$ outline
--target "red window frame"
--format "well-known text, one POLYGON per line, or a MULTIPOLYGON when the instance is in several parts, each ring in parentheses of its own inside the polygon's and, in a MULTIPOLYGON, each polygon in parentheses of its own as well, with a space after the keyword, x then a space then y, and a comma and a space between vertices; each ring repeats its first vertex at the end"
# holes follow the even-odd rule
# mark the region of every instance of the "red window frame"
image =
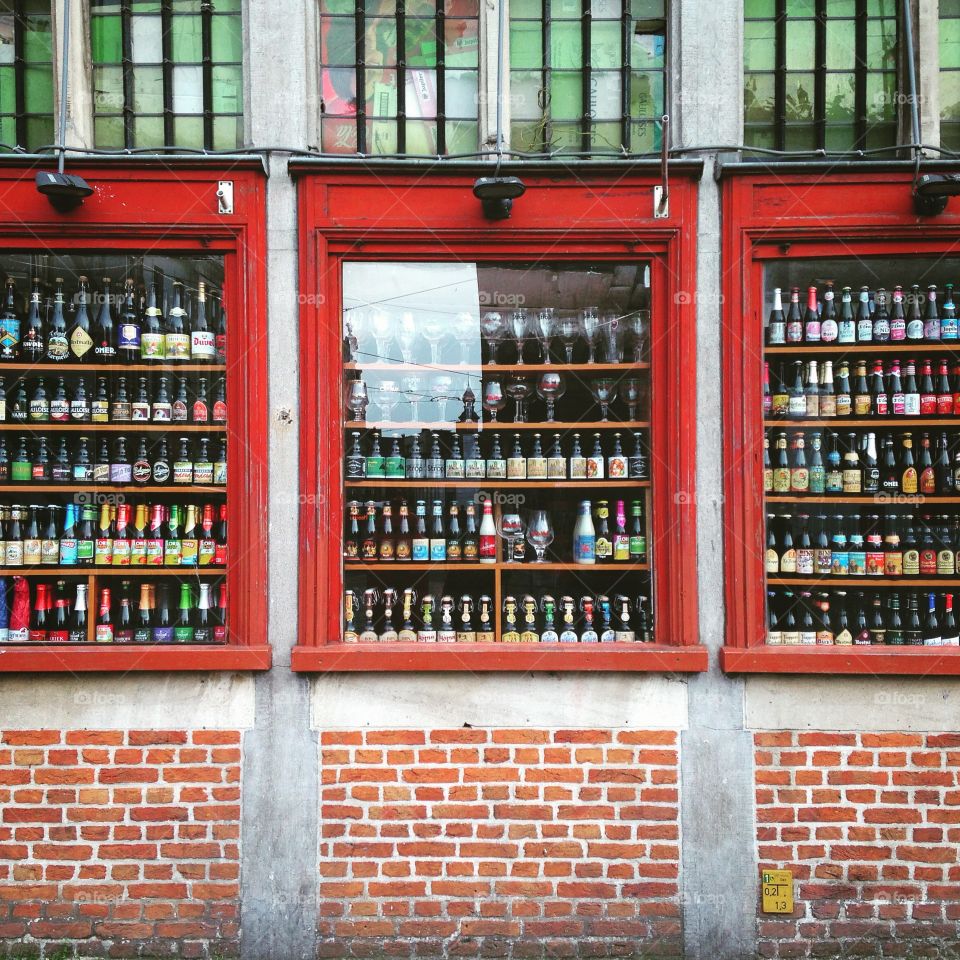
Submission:
POLYGON ((775 168, 752 163, 727 166, 721 171, 723 228, 723 341, 726 600, 726 645, 721 651, 721 668, 730 673, 807 673, 885 675, 960 675, 960 650, 949 648, 823 647, 809 648, 766 646, 766 599, 762 392, 764 304, 762 300, 764 263, 783 259, 862 255, 960 255, 960 204, 952 202, 945 213, 933 218, 917 217, 912 203, 913 164, 893 162, 837 170, 837 165, 779 165, 775 168))
POLYGON ((653 186, 659 183, 659 167, 608 168, 570 173, 520 170, 527 187, 508 221, 487 222, 472 192, 474 177, 489 170, 436 174, 406 168, 348 169, 319 162, 292 162, 290 171, 299 178, 301 262, 301 500, 300 638, 292 657, 292 668, 301 671, 509 671, 513 670, 696 671, 707 669, 707 650, 697 642, 695 497, 674 494, 695 489, 694 379, 688 376, 695 359, 695 224, 700 162, 671 164, 670 217, 653 220, 653 186), (340 265, 344 259, 438 260, 457 256, 476 260, 649 259, 654 263, 654 309, 661 311, 663 337, 652 336, 651 370, 653 395, 671 397, 651 411, 652 448, 672 450, 670 464, 653 457, 653 544, 657 633, 664 643, 544 651, 536 645, 341 644, 343 491, 342 368, 340 265))
POLYGON ((266 640, 267 565, 265 537, 267 476, 266 415, 266 291, 265 176, 260 160, 217 160, 216 165, 195 159, 70 165, 68 172, 83 176, 96 190, 82 205, 70 213, 58 213, 34 187, 35 166, 0 164, 0 249, 46 248, 52 252, 165 250, 174 253, 222 253, 225 263, 225 295, 231 329, 227 366, 228 420, 228 485, 230 557, 226 575, 229 600, 228 644, 220 646, 13 645, 0 647, 0 672, 261 670, 269 668, 272 654, 266 640), (234 182, 234 213, 219 215, 217 189, 220 179, 234 182), (257 335, 241 339, 240 330, 260 331, 257 335))

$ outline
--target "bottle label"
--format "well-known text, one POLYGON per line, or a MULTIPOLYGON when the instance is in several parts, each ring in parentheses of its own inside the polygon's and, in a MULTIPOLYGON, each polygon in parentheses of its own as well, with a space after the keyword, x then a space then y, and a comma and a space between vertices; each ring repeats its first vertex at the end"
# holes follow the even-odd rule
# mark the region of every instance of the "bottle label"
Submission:
POLYGON ((903 557, 902 552, 894 550, 884 554, 884 575, 889 576, 898 577, 902 575, 903 565, 903 557))
POLYGON ((154 422, 171 422, 172 418, 172 408, 171 404, 162 402, 154 402, 152 406, 152 418, 154 422))
POLYGON ((150 405, 147 400, 133 402, 131 406, 131 419, 135 422, 149 422, 150 418, 150 405))
POLYGON ((225 485, 227 482, 227 465, 226 461, 216 461, 213 465, 213 474, 212 483, 215 485, 225 485))
POLYGON ((93 400, 91 403, 91 422, 109 422, 109 403, 104 400, 93 400))
POLYGON ((860 469, 844 469, 842 473, 842 493, 857 494, 861 493, 862 487, 862 477, 860 469))
POLYGON ((70 403, 64 398, 53 398, 50 403, 50 420, 54 422, 62 423, 70 421, 70 403))
POLYGON ((906 338, 913 340, 919 340, 923 339, 924 333, 924 325, 922 320, 918 319, 912 319, 906 326, 906 338))
POLYGON ((485 479, 485 468, 486 462, 482 459, 467 459, 465 462, 465 477, 471 479, 485 479))
POLYGON ((918 576, 920 572, 920 555, 918 549, 909 549, 903 552, 902 567, 902 574, 908 576, 918 576))
POLYGON ((113 626, 110 624, 97 624, 95 630, 95 640, 99 643, 112 643, 114 640, 114 635, 113 626))
POLYGON ((141 331, 139 325, 130 323, 118 325, 117 345, 119 350, 132 352, 141 350, 141 331))
POLYGON ((86 355, 93 345, 93 341, 89 333, 83 328, 78 326, 73 331, 70 338, 70 349, 73 355, 79 359, 86 355))
MULTIPOLYGON (((904 318, 894 318, 889 323, 889 339, 893 341, 903 341, 906 337, 906 323, 904 318)), ((878 335, 878 339, 880 339, 881 325, 882 322, 878 322, 875 326, 875 331, 878 335)))
POLYGON ((67 538, 65 537, 60 540, 59 547, 59 564, 66 566, 72 566, 77 564, 78 558, 78 541, 74 538, 67 538))
POLYGON ((88 404, 85 400, 73 400, 70 405, 70 415, 71 419, 77 422, 87 422, 90 418, 90 408, 88 404))
POLYGON ((801 418, 805 417, 807 413, 807 399, 805 395, 796 396, 792 394, 789 399, 788 408, 788 414, 790 417, 801 418))
POLYGON ((182 541, 178 539, 168 539, 164 541, 164 566, 177 566, 181 565, 182 551, 182 541))
POLYGON ((173 484, 191 484, 193 481, 193 463, 189 461, 176 461, 173 466, 173 484))
POLYGON ((781 492, 785 493, 790 491, 791 473, 790 468, 781 467, 773 469, 773 490, 776 492, 781 492))
POLYGON ((77 541, 77 557, 78 563, 85 564, 92 563, 95 555, 94 550, 94 540, 81 539, 77 541))
POLYGON ((850 574, 849 559, 849 553, 842 551, 833 550, 831 557, 831 573, 836 576, 846 576, 850 574))
POLYGON ((34 422, 46 422, 49 418, 49 404, 44 400, 31 400, 29 403, 29 419, 34 422))
POLYGON ((587 463, 586 458, 580 457, 571 457, 569 463, 569 475, 570 479, 586 479, 587 475, 587 463))
POLYGON ((859 417, 865 417, 870 415, 871 409, 871 398, 869 394, 859 394, 854 396, 854 414, 859 417))
POLYGON ((194 402, 192 410, 192 418, 195 423, 204 423, 208 421, 209 411, 206 403, 199 399, 194 402))
POLYGON ((193 483, 208 485, 215 483, 214 472, 214 464, 209 461, 197 461, 193 466, 193 483))
POLYGON ((143 538, 136 538, 131 540, 130 551, 130 566, 142 566, 146 565, 147 553, 147 541, 143 538))
POLYGON ((873 322, 868 318, 858 321, 857 326, 857 339, 862 342, 871 342, 873 339, 873 322))
POLYGON ((446 539, 431 539, 429 542, 429 557, 430 561, 444 561, 446 558, 446 539))
POLYGON ((138 484, 145 484, 149 482, 152 473, 150 463, 145 460, 139 459, 132 464, 132 481, 138 484))
POLYGON ((803 338, 803 325, 801 321, 797 320, 787 321, 786 328, 786 336, 787 342, 802 342, 803 338))
POLYGON ((461 459, 448 459, 445 463, 445 477, 449 479, 463 479, 465 475, 465 462, 461 459))
POLYGON ((345 474, 348 479, 362 479, 366 477, 367 463, 367 459, 361 455, 348 455, 345 462, 345 474))
POLYGON ((547 460, 547 478, 553 480, 561 480, 566 479, 566 468, 567 462, 565 457, 549 457, 547 460))
POLYGON ((415 562, 425 562, 429 560, 429 543, 428 539, 416 538, 412 542, 412 560, 415 562))
POLYGON ((114 401, 110 408, 110 419, 114 421, 130 421, 132 418, 132 405, 126 401, 114 401))
POLYGON ((809 473, 806 467, 794 467, 791 471, 791 479, 790 483, 792 491, 805 492, 809 489, 809 473))
POLYGON ((124 484, 130 483, 132 479, 132 466, 128 463, 111 463, 109 469, 109 480, 111 483, 124 484))
POLYGON ((52 361, 57 362, 65 361, 69 355, 69 347, 67 339, 65 335, 52 332, 48 339, 47 348, 47 358, 52 361))
POLYGON ((852 407, 852 400, 850 394, 838 394, 836 398, 836 417, 843 417, 850 416, 852 407))
POLYGON ((938 416, 951 416, 954 411, 954 398, 952 393, 938 395, 937 400, 937 408, 936 412, 938 416))
POLYGON ((112 565, 113 551, 113 541, 109 538, 97 538, 95 542, 95 564, 99 566, 104 565, 112 565))
POLYGON ((940 576, 953 576, 955 568, 955 555, 950 549, 945 549, 938 552, 936 564, 936 573, 940 576))
POLYGON ((165 644, 173 641, 173 627, 154 627, 152 630, 152 642, 165 644))
POLYGON ((172 413, 171 418, 173 422, 186 422, 188 418, 188 411, 187 404, 181 400, 175 400, 172 405, 172 413))
POLYGON ((41 543, 39 539, 24 539, 22 547, 22 561, 25 565, 29 566, 40 565, 42 556, 41 543))
POLYGON ((494 535, 489 535, 481 533, 479 537, 479 545, 478 554, 481 561, 487 562, 495 560, 496 554, 496 539, 494 535))
POLYGON ((941 322, 940 338, 943 340, 957 340, 960 333, 960 329, 957 318, 950 318, 944 317, 941 322))
POLYGON ((825 395, 820 398, 820 415, 823 417, 833 417, 837 416, 837 401, 835 395, 825 395))
POLYGON ((610 456, 607 463, 608 473, 608 477, 612 479, 617 478, 625 478, 628 474, 626 457, 620 456, 610 456))
POLYGON ((405 475, 405 458, 401 456, 388 456, 385 461, 386 469, 386 477, 393 479, 402 479, 405 475))
POLYGON ((226 336, 225 334, 217 334, 215 338, 216 352, 216 362, 222 364, 226 364, 226 351, 227 347, 226 336))
POLYGON ((574 537, 573 554, 574 563, 591 563, 596 561, 596 537, 591 535, 586 535, 575 533, 574 537))
POLYGON ((796 562, 796 571, 798 575, 813 575, 814 571, 814 551, 810 548, 798 548, 796 552, 797 561, 796 562))
POLYGON ((148 566, 161 566, 163 563, 164 549, 164 543, 162 539, 157 538, 147 539, 146 549, 147 563, 148 566))
POLYGON ((24 545, 22 541, 7 540, 5 548, 5 566, 23 566, 23 551, 24 545))
POLYGON ((502 479, 506 478, 506 461, 502 459, 491 459, 486 461, 486 477, 492 479, 502 479))
POLYGON ((111 344, 104 342, 95 344, 94 353, 97 358, 104 362, 110 362, 116 355, 116 350, 111 344))
POLYGON ((821 339, 825 342, 832 342, 836 340, 838 336, 838 325, 836 320, 832 319, 828 319, 821 324, 821 339))
POLYGON ((199 544, 199 540, 192 538, 184 538, 181 542, 181 565, 188 566, 198 566, 199 544))
POLYGON ((507 459, 506 463, 507 469, 507 479, 526 479, 526 460, 521 457, 512 457, 507 459))
POLYGON ((866 551, 866 576, 884 576, 884 553, 879 549, 874 547, 866 551))
POLYGON ((199 330, 191 332, 190 343, 190 352, 194 360, 206 362, 212 362, 216 356, 216 340, 212 332, 205 330, 199 330))
POLYGON ((129 539, 123 538, 118 538, 113 541, 113 549, 112 566, 129 566, 131 562, 131 544, 129 539))
POLYGON ((821 339, 821 323, 817 320, 811 320, 806 322, 806 338, 807 342, 819 342, 821 339))
POLYGON ((0 319, 0 359, 9 360, 16 358, 17 347, 20 339, 20 321, 14 318, 0 319))
MULTIPOLYGON (((178 361, 185 361, 190 359, 190 336, 183 333, 167 333, 165 336, 165 355, 167 360, 178 361)), ((153 335, 147 334, 148 337, 153 335)))
POLYGON ((602 456, 591 456, 586 459, 586 475, 587 479, 604 479, 604 461, 602 456))
POLYGON ((782 320, 768 324, 768 343, 771 345, 781 345, 785 343, 785 324, 782 320))
POLYGON ((825 488, 825 469, 821 466, 815 466, 810 468, 809 473, 809 491, 813 494, 819 494, 824 492, 825 488))
POLYGON ((815 553, 815 572, 819 575, 828 575, 832 573, 832 551, 828 548, 818 548, 815 553))
POLYGON ((919 416, 921 408, 919 393, 908 393, 904 395, 904 416, 919 416))
POLYGON ((153 479, 156 484, 165 484, 169 480, 170 474, 170 470, 169 463, 164 460, 158 460, 153 465, 153 479))
POLYGON ((545 458, 541 457, 529 457, 527 461, 527 475, 528 479, 546 479, 547 473, 547 462, 545 458))
POLYGON ((163 333, 142 332, 140 336, 140 351, 141 359, 156 361, 161 361, 166 357, 165 340, 163 333))

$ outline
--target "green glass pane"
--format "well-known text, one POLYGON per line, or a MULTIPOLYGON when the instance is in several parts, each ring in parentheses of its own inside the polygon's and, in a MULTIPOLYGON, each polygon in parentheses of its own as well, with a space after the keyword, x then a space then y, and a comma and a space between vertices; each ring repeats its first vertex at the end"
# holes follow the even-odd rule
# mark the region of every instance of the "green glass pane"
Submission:
POLYGON ((437 154, 436 131, 436 121, 408 120, 406 124, 406 143, 405 152, 409 154, 422 155, 433 155, 437 154))
POLYGON ((769 149, 775 149, 775 145, 776 141, 775 132, 772 126, 748 124, 744 126, 744 145, 758 147, 769 149))
POLYGON ((855 117, 855 73, 827 73, 825 80, 825 117, 827 121, 853 121, 855 117))
POLYGON ((941 119, 948 120, 954 119, 960 121, 960 71, 945 71, 940 74, 941 119))
POLYGON ((939 12, 941 20, 948 17, 960 17, 960 0, 940 0, 939 7, 939 12))
POLYGON ((650 117, 660 117, 664 111, 664 103, 663 76, 662 72, 631 72, 630 107, 630 115, 635 118, 650 117))
POLYGON ((229 150, 243 146, 243 117, 216 117, 213 122, 214 133, 213 150, 229 150))
POLYGON ((118 117, 95 117, 94 122, 94 135, 95 147, 103 149, 117 149, 125 147, 123 120, 118 117))
POLYGON ((867 75, 866 90, 867 118, 868 123, 872 124, 883 121, 893 121, 896 117, 896 77, 894 73, 878 74, 872 73, 867 75))
POLYGON ((582 55, 582 41, 581 26, 579 22, 552 23, 550 36, 551 44, 551 64, 554 69, 576 69, 580 67, 582 55))
POLYGON ((445 20, 445 59, 447 67, 476 67, 479 61, 478 20, 452 19, 445 20))
POLYGON ((156 64, 162 62, 162 22, 160 18, 155 16, 141 16, 131 18, 131 37, 132 57, 133 63, 156 64))
POLYGON ((511 22, 510 29, 510 62, 512 68, 539 68, 542 64, 542 37, 541 24, 536 22, 511 22))
POLYGON ((53 108, 53 73, 51 65, 47 64, 36 67, 26 67, 24 71, 24 99, 26 112, 35 113, 51 112, 53 108))
POLYGON ((356 122, 352 119, 340 118, 323 118, 321 122, 321 147, 324 152, 352 154, 357 152, 356 122))
POLYGON ((199 65, 177 65, 172 68, 172 108, 174 113, 181 114, 202 114, 204 108, 203 95, 203 68, 199 65))
POLYGON ((179 63, 202 63, 202 22, 200 16, 178 16, 171 19, 171 41, 172 61, 179 63))
POLYGON ((243 112, 243 95, 242 66, 214 66, 212 70, 212 109, 214 113, 239 114, 243 112))
POLYGON ((582 16, 582 7, 581 0, 551 0, 550 11, 552 20, 573 19, 580 20, 582 16))
POLYGON ((621 65, 622 60, 621 47, 621 27, 619 21, 594 23, 591 32, 591 43, 590 56, 591 66, 596 69, 617 68, 621 65))
POLYGON ((445 126, 446 144, 447 152, 451 154, 459 154, 477 152, 478 148, 478 129, 476 121, 447 121, 445 126))
POLYGON ((211 4, 215 13, 240 13, 242 10, 242 0, 212 0, 211 4))
POLYGON ((749 22, 744 22, 744 66, 747 71, 767 71, 775 69, 775 28, 772 22, 749 22))
POLYGON ((618 20, 621 18, 623 5, 621 0, 591 0, 590 9, 594 24, 599 20, 609 19, 618 20))
POLYGON ((855 126, 847 124, 828 124, 825 129, 825 149, 832 151, 847 151, 855 149, 856 137, 856 131, 855 126))
POLYGON ((827 0, 827 17, 854 17, 856 14, 856 0, 827 0))
POLYGON ((132 10, 134 15, 141 14, 159 14, 161 11, 161 0, 132 0, 132 10))
MULTIPOLYGON (((434 17, 436 14, 436 5, 434 0, 408 0, 405 4, 405 14, 409 17, 434 17)), ((381 14, 387 11, 381 10, 376 11, 381 14)), ((388 7, 392 5, 392 0, 388 7)))
POLYGON ((133 88, 133 110, 137 113, 159 113, 163 111, 163 79, 161 67, 136 67, 134 71, 133 88))
POLYGON ((895 145, 897 141, 896 128, 896 123, 888 123, 886 124, 879 124, 868 127, 866 137, 866 148, 870 149, 891 146, 895 145))
POLYGON ((175 116, 174 121, 174 144, 181 147, 201 149, 204 147, 203 117, 188 116, 175 116))
POLYGON ((776 11, 775 0, 744 0, 744 18, 757 18, 770 19, 774 18, 776 11))
POLYGON ((353 0, 321 0, 320 8, 322 14, 330 14, 353 15, 355 10, 355 5, 353 0))
POLYGON ((775 76, 771 73, 764 74, 751 74, 744 77, 744 117, 745 121, 756 123, 768 122, 772 123, 775 117, 775 76))
POLYGON ((521 123, 511 122, 510 141, 511 149, 523 152, 536 153, 544 152, 545 147, 544 138, 544 129, 542 125, 537 123, 521 123))
POLYGON ((367 16, 394 16, 396 9, 396 5, 395 0, 364 0, 364 9, 367 16))
POLYGON ((514 120, 538 120, 542 114, 541 100, 542 76, 540 72, 512 71, 510 73, 510 95, 511 115, 514 120))
POLYGON ((813 106, 814 96, 814 75, 810 73, 787 73, 786 78, 785 116, 788 121, 812 121, 814 110, 813 106))
POLYGON ((0 143, 9 147, 16 147, 16 127, 15 118, 11 116, 4 116, 0 118, 0 143))
POLYGON ((941 69, 960 68, 960 20, 952 20, 950 21, 941 21, 939 43, 940 65, 941 69))
POLYGON ((406 52, 408 66, 435 67, 437 59, 437 38, 434 20, 407 20, 406 25, 406 52))
POLYGON ((375 69, 382 66, 397 66, 397 44, 396 21, 391 18, 378 17, 367 20, 365 35, 367 69, 375 69))
POLYGON ((602 122, 592 124, 590 130, 590 140, 592 149, 598 153, 621 153, 622 135, 621 127, 619 122, 602 122))
POLYGON ((553 123, 550 128, 550 149, 565 152, 579 152, 581 148, 581 134, 579 124, 566 123, 558 124, 553 123))
POLYGON ((164 146, 164 127, 162 117, 137 116, 134 121, 134 143, 138 147, 164 146))
POLYGON ((0 114, 11 114, 16 112, 16 100, 15 77, 14 67, 10 66, 0 66, 0 114))
POLYGON ((122 24, 119 16, 112 17, 96 17, 91 19, 91 55, 94 63, 120 63, 122 56, 122 24))
POLYGON ((15 48, 14 39, 15 33, 14 18, 12 14, 4 14, 0 13, 0 64, 13 64, 15 59, 15 48))
POLYGON ((446 116, 453 118, 470 119, 478 117, 478 71, 453 71, 447 70, 446 75, 445 95, 446 99, 446 116))
POLYGON ((960 152, 960 123, 947 123, 941 125, 941 146, 949 150, 956 152, 960 152))
POLYGON ((324 64, 336 66, 349 66, 356 63, 356 38, 353 19, 344 18, 331 18, 324 21, 322 26, 321 59, 324 64))
POLYGON ((787 125, 785 136, 785 149, 789 151, 798 151, 802 150, 807 151, 815 149, 816 145, 815 131, 812 125, 803 124, 803 125, 787 125))
POLYGON ((366 123, 367 137, 367 143, 366 152, 375 155, 387 155, 397 153, 397 132, 395 120, 378 119, 366 123))
POLYGON ((124 104, 123 81, 122 67, 93 67, 93 87, 94 111, 98 114, 109 114, 121 112, 124 104))
POLYGON ((665 5, 664 0, 631 0, 630 7, 631 16, 636 19, 655 19, 664 17, 665 5))
POLYGON ((567 73, 556 73, 552 74, 550 90, 550 115, 553 120, 572 120, 577 119, 583 114, 582 89, 582 76, 581 72, 567 73))
POLYGON ((43 147, 47 147, 55 142, 54 124, 53 117, 49 115, 41 117, 27 117, 26 122, 26 147, 31 150, 38 150, 43 147))
POLYGON ((630 135, 631 139, 630 146, 631 153, 637 154, 660 153, 662 139, 661 130, 659 122, 651 120, 630 121, 630 135))
POLYGON ((538 19, 542 17, 542 0, 511 0, 510 5, 510 15, 511 21, 516 18, 525 18, 538 19))
POLYGON ((52 58, 52 42, 51 25, 49 13, 45 15, 33 15, 24 17, 23 41, 24 59, 28 62, 50 62, 52 58))
POLYGON ((613 120, 619 120, 622 112, 621 93, 622 78, 619 71, 597 71, 591 75, 591 91, 589 109, 590 114, 596 121, 613 120))
POLYGON ((867 63, 868 69, 895 69, 896 65, 897 30, 896 21, 892 19, 867 21, 867 63))
POLYGON ((896 17, 898 12, 898 7, 902 5, 896 0, 867 0, 867 12, 868 16, 896 17))
POLYGON ((379 70, 375 72, 368 72, 365 76, 365 94, 367 115, 373 117, 396 117, 397 107, 396 70, 379 70))
POLYGON ((826 64, 828 70, 851 70, 855 65, 855 55, 851 42, 851 25, 846 21, 827 21, 826 28, 826 64))
POLYGON ((664 64, 665 42, 665 36, 661 33, 653 33, 642 31, 638 28, 632 35, 630 55, 631 67, 635 69, 644 69, 663 68, 664 64))
POLYGON ((786 30, 786 70, 812 70, 815 65, 815 24, 811 21, 788 22, 786 30))
POLYGON ((171 11, 175 14, 183 13, 184 14, 198 14, 201 12, 202 0, 171 0, 171 11))
POLYGON ((815 0, 786 0, 786 13, 788 18, 811 18, 815 16, 816 10, 816 5, 815 0))

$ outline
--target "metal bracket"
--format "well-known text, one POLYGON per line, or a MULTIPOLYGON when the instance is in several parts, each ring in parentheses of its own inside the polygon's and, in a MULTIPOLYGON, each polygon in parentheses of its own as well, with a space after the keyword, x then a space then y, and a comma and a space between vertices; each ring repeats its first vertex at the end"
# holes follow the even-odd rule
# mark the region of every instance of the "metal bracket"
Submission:
POLYGON ((234 212, 234 183, 230 180, 222 180, 218 182, 218 188, 216 194, 218 202, 218 212, 222 215, 232 215, 234 212))
POLYGON ((669 195, 665 193, 663 185, 654 185, 653 190, 654 208, 653 215, 655 219, 669 218, 669 195))

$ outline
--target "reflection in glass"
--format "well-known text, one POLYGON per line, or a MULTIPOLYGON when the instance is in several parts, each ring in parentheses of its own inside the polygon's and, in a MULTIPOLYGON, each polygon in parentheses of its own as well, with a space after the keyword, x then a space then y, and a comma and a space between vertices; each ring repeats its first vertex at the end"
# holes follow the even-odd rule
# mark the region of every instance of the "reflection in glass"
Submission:
POLYGON ((550 307, 544 307, 538 312, 537 321, 537 327, 542 355, 542 361, 545 365, 551 363, 550 354, 550 342, 555 332, 556 326, 556 312, 554 308, 550 307))
POLYGON ((506 324, 501 314, 496 311, 487 311, 481 319, 481 331, 488 344, 488 362, 491 366, 497 364, 496 355, 499 342, 506 335, 506 324))
POLYGON ((483 388, 482 403, 483 407, 490 415, 490 422, 496 422, 499 411, 503 409, 507 401, 504 395, 501 383, 498 379, 495 378, 485 381, 483 388))
POLYGON ((532 392, 532 385, 521 375, 513 375, 507 382, 505 390, 509 398, 513 400, 515 404, 514 423, 526 422, 525 402, 532 392))
POLYGON ((365 412, 369 402, 366 384, 363 380, 356 379, 349 381, 348 386, 346 404, 352 415, 351 420, 358 422, 365 422, 365 412))
POLYGON ((510 329, 516 345, 517 355, 516 362, 518 365, 523 364, 523 350, 524 342, 528 332, 529 326, 529 321, 527 311, 521 308, 513 312, 510 319, 510 329))
POLYGON ((547 421, 555 421, 555 403, 564 395, 566 387, 559 373, 551 372, 544 372, 539 378, 536 389, 539 396, 547 404, 547 421))

